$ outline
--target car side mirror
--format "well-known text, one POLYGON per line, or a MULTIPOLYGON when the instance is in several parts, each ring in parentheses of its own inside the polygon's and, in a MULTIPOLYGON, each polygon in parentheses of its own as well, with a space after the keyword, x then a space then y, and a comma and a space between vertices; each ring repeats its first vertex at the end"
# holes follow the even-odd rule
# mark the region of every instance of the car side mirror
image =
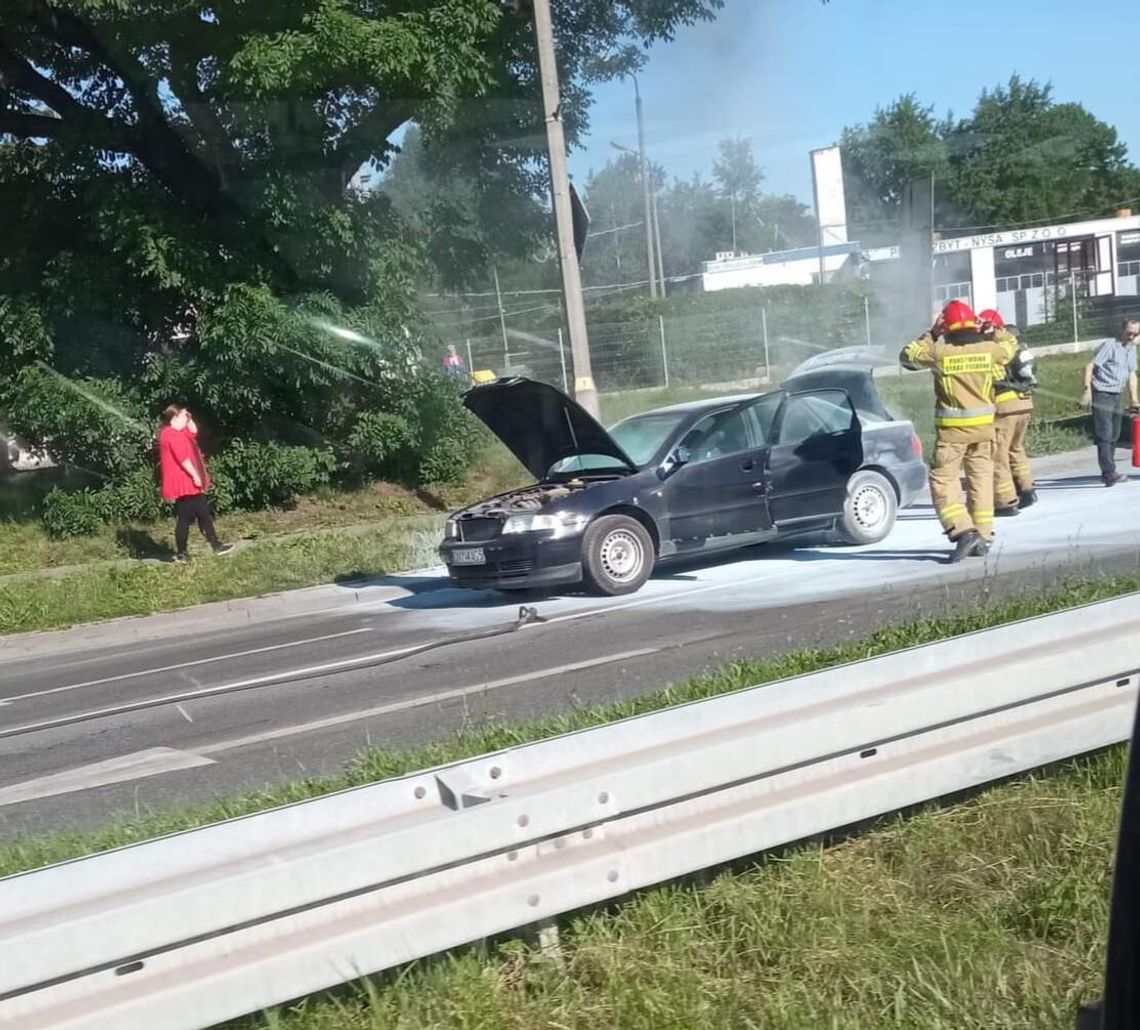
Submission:
POLYGON ((665 479, 691 461, 691 451, 687 446, 678 445, 666 458, 659 471, 661 478, 665 479))

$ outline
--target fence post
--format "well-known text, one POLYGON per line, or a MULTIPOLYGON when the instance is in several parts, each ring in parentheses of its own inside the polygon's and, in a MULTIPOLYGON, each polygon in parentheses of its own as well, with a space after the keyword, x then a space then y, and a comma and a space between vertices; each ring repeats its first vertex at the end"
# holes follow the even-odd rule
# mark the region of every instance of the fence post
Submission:
POLYGON ((765 378, 770 384, 771 378, 768 331, 767 322, 767 311, 766 306, 761 308, 761 317, 764 360, 765 378))
POLYGON ((870 319, 869 308, 869 297, 864 297, 865 318, 866 338, 867 347, 870 349, 872 346, 872 339, 870 319))
POLYGON ((664 383, 664 387, 668 388, 670 384, 669 370, 665 331, 663 315, 659 315, 659 333, 663 367, 664 383))
POLYGON ((568 387, 567 370, 565 356, 563 336, 563 330, 560 326, 557 331, 559 353, 563 388, 563 393, 569 393, 568 387))
POLYGON ((468 365, 468 375, 472 374, 474 371, 474 364, 472 354, 471 342, 470 338, 466 338, 466 349, 468 365))
POLYGON ((1075 273, 1070 272, 1070 291, 1072 308, 1073 328, 1074 342, 1079 343, 1079 331, 1075 273))

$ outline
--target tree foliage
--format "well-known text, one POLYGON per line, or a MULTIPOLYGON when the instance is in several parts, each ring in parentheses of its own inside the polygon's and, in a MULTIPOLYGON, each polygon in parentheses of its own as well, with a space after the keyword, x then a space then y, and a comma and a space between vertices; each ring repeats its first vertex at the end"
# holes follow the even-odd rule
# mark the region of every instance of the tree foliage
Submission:
MULTIPOLYGON (((166 402, 180 399, 198 407, 217 447, 235 439, 318 445, 347 458, 362 413, 381 411, 406 420, 418 453, 396 462, 412 479, 457 470, 467 428, 454 394, 439 379, 433 341, 414 311, 414 290, 432 259, 455 281, 505 246, 491 215, 509 210, 534 215, 534 196, 544 193, 543 126, 531 25, 494 0, 38 0, 6 0, 0 7, 0 230, 6 242, 0 261, 0 401, 13 428, 62 452, 75 421, 39 405, 37 362, 94 393, 106 392, 149 420, 166 402), (388 192, 358 188, 360 169, 383 170, 396 152, 394 133, 411 122, 446 188, 410 214, 397 209, 388 192)), ((645 46, 717 11, 723 0, 589 0, 555 6, 563 88, 562 116, 572 141, 585 127, 590 83, 638 66, 645 46)))
POLYGON ((849 215, 854 233, 864 239, 898 234, 905 187, 914 180, 935 177, 935 227, 1008 226, 1110 213, 1115 205, 1140 196, 1140 174, 1128 163, 1126 149, 1113 129, 1078 104, 1055 102, 1051 87, 1013 76, 1007 84, 983 92, 969 118, 938 118, 911 93, 876 111, 870 123, 845 129, 841 138, 849 215))

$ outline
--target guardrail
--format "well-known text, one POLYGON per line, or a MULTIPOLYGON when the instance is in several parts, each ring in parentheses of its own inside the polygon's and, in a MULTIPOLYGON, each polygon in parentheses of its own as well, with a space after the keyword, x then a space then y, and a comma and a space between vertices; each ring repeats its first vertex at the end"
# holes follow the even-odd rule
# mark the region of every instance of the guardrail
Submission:
POLYGON ((0 1025, 33 1028, 201 1027, 737 858, 1127 739, 1140 676, 1140 627, 1136 597, 1127 597, 678 707, 0 880, 0 1025))

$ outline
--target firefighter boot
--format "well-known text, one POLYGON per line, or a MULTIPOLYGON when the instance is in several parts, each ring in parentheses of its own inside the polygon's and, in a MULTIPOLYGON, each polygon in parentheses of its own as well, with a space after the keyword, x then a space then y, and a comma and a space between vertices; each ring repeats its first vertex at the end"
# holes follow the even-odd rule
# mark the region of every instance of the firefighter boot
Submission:
POLYGON ((988 546, 986 542, 976 530, 968 530, 960 535, 954 542, 956 547, 949 557, 949 563, 958 563, 967 557, 984 556, 988 551, 988 546))
POLYGON ((1020 504, 1019 499, 1016 499, 1008 504, 996 505, 994 511, 995 517, 1010 517, 1018 515, 1020 510, 1020 504))
POLYGON ((1019 507, 1022 509, 1029 507, 1036 503, 1038 499, 1035 487, 1021 492, 1019 496, 1019 507))

